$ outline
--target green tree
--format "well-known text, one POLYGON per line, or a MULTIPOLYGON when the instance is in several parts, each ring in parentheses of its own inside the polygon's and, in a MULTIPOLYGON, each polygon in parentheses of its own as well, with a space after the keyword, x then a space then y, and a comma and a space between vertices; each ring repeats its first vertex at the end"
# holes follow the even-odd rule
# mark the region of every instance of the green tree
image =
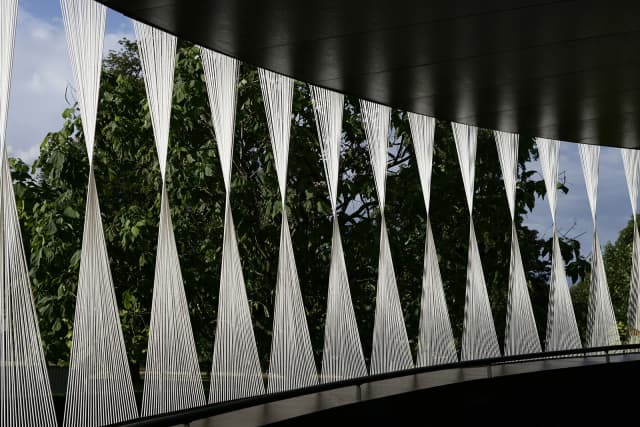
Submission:
MULTIPOLYGON (((127 349, 134 374, 144 365, 150 313, 159 212, 160 176, 136 45, 123 39, 120 50, 110 53, 104 61, 94 162, 108 250, 127 349)), ((181 42, 177 58, 168 165, 168 187, 177 244, 195 338, 203 371, 209 369, 215 330, 221 250, 224 192, 198 48, 181 42)), ((16 191, 46 353, 50 364, 67 364, 72 332, 88 169, 80 116, 75 104, 63 112, 64 124, 60 130, 48 134, 41 145, 40 155, 31 168, 18 159, 12 161, 16 191)), ((281 211, 272 153, 256 68, 243 65, 240 74, 231 197, 241 256, 261 360, 266 369, 269 354, 281 211)), ((302 292, 317 360, 321 358, 329 265, 331 228, 330 207, 307 85, 295 83, 287 204, 302 292)), ((374 314, 380 216, 357 99, 346 97, 338 209, 353 300, 366 355, 370 354, 374 314)), ((387 220, 401 299, 410 339, 416 349, 425 231, 425 214, 406 113, 394 110, 389 163, 387 220)), ((450 124, 438 121, 433 170, 432 221, 455 337, 460 337, 463 317, 468 237, 468 215, 450 124)), ((479 133, 474 219, 498 335, 504 332, 509 262, 510 220, 493 136, 488 130, 479 133)), ((517 221, 520 242, 540 332, 544 333, 547 304, 550 242, 522 224, 525 216, 545 192, 543 181, 528 166, 537 155, 532 138, 521 138, 518 174, 517 221)), ((563 238, 563 254, 575 279, 581 277, 586 266, 577 241, 563 238)))

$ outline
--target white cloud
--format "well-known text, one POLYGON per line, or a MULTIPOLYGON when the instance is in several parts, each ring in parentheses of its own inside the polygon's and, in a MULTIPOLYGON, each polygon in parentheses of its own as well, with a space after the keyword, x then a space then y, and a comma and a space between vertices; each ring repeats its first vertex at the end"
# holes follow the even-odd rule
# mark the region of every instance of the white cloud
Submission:
MULTIPOLYGON (((18 17, 11 92, 7 129, 7 139, 10 156, 17 156, 30 163, 38 156, 40 144, 48 132, 58 130, 62 125, 61 113, 68 105, 65 99, 66 90, 74 85, 67 50, 66 40, 60 16, 54 16, 47 20, 36 16, 20 8, 18 17)), ((112 32, 105 35, 105 53, 118 47, 117 41, 123 37, 133 38, 130 30, 122 24, 117 32, 112 32)))
POLYGON ((11 153, 12 157, 17 157, 28 163, 30 163, 38 157, 39 153, 39 146, 40 145, 36 144, 30 147, 25 150, 16 148, 10 145, 8 147, 9 152, 11 153))
POLYGON ((62 27, 37 18, 20 8, 18 17, 11 92, 7 129, 7 140, 11 156, 20 156, 27 162, 33 161, 37 156, 38 148, 46 133, 60 128, 62 122, 61 113, 65 106, 65 90, 71 79, 71 71, 68 63, 65 37, 62 27))

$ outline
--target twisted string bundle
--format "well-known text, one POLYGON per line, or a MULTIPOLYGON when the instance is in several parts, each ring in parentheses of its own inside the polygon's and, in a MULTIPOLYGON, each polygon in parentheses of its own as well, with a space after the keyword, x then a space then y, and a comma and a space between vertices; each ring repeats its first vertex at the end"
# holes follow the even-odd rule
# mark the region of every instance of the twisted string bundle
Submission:
POLYGON ((621 344, 608 286, 603 259, 598 236, 596 222, 597 190, 600 146, 580 144, 579 149, 580 155, 591 213, 594 228, 593 237, 589 298, 587 324, 586 347, 596 347, 621 344))
POLYGON ((90 166, 84 228, 71 353, 64 418, 65 426, 87 425, 91 426, 108 424, 128 420, 137 417, 137 411, 132 383, 122 333, 102 224, 93 167, 93 155, 106 11, 102 5, 84 0, 61 0, 62 11, 73 72, 77 88, 78 102, 82 120, 84 137, 90 166))
POLYGON ((209 402, 214 403, 264 394, 265 391, 241 265, 230 203, 231 177, 237 86, 239 61, 204 48, 200 48, 213 122, 226 192, 226 198, 220 286, 216 335, 213 352, 209 402))
MULTIPOLYGON (((102 225, 93 164, 106 9, 91 0, 60 0, 89 164, 88 187, 64 420, 64 426, 94 426, 128 421, 138 416, 102 225)), ((167 164, 176 45, 175 37, 143 24, 134 23, 162 180, 158 244, 142 407, 143 417, 204 405, 206 401, 178 256, 167 192, 167 164)), ((0 5, 0 278, 0 426, 55 426, 55 413, 33 299, 8 160, 5 136, 18 0, 3 0, 0 5)), ((226 194, 219 300, 212 362, 209 404, 265 394, 265 386, 259 359, 231 209, 231 185, 239 61, 201 47, 202 62, 226 194)), ((286 207, 287 173, 294 82, 290 78, 259 68, 259 75, 281 199, 282 217, 270 361, 266 391, 272 393, 316 385, 318 379, 292 245, 286 207)), ((333 219, 324 348, 320 381, 329 382, 368 375, 353 306, 337 214, 344 95, 314 86, 309 86, 333 219)), ((392 260, 385 217, 387 158, 391 108, 362 100, 360 106, 380 209, 380 247, 370 374, 380 374, 414 367, 392 260)), ((424 367, 458 361, 429 213, 435 125, 434 119, 409 112, 409 120, 427 216, 418 344, 417 365, 424 367)), ((473 208, 477 128, 453 122, 452 127, 470 216, 469 245, 461 357, 463 361, 501 356, 473 223, 473 208)), ((504 355, 541 352, 516 230, 516 194, 518 162, 518 134, 494 132, 512 224, 504 355)), ((562 257, 556 222, 559 141, 536 138, 553 224, 552 264, 545 350, 550 351, 579 348, 581 344, 562 257)), ((580 154, 594 229, 586 346, 606 346, 620 343, 596 226, 599 146, 580 145, 580 154)), ((633 251, 628 320, 631 343, 640 343, 640 237, 636 216, 639 186, 640 150, 621 150, 633 216, 633 251)))
POLYGON ((518 161, 518 150, 519 136, 515 134, 496 131, 495 136, 499 159, 512 222, 510 261, 510 269, 508 293, 507 314, 504 347, 504 356, 541 352, 541 346, 532 307, 528 292, 526 279, 519 246, 515 220, 515 205, 518 161))
POLYGON ((560 248, 556 219, 557 201, 557 191, 559 160, 559 141, 541 138, 536 138, 536 142, 552 218, 553 230, 552 266, 547 321, 546 340, 545 351, 556 351, 572 349, 581 347, 581 343, 566 276, 564 263, 560 248))
POLYGON ((42 347, 36 312, 31 292, 29 274, 24 250, 7 151, 6 134, 7 116, 18 4, 17 0, 8 0, 0 2, 0 222, 0 412, 0 426, 28 426, 47 427, 57 425, 45 359, 42 347))
POLYGON ((422 287, 420 323, 417 360, 417 366, 428 366, 455 362, 458 360, 445 297, 429 215, 431 186, 431 179, 435 124, 435 118, 409 113, 409 120, 427 216, 426 221, 426 238, 422 287))
POLYGON ((629 303, 627 321, 629 332, 629 339, 630 343, 640 343, 640 240, 640 234, 638 230, 637 215, 638 191, 639 186, 638 181, 640 173, 640 150, 622 149, 621 153, 626 181, 633 214, 633 232, 632 255, 632 261, 630 281, 629 303))
POLYGON ((452 127, 466 195, 470 218, 470 229, 467 270, 467 275, 461 356, 462 361, 487 358, 500 357, 499 347, 484 277, 472 216, 477 142, 477 128, 459 123, 452 123, 452 127))
POLYGON ((342 121, 344 105, 344 96, 338 93, 309 85, 313 105, 332 211, 333 221, 332 245, 324 345, 321 381, 326 382, 365 376, 367 371, 351 297, 339 226, 336 215, 342 121))
POLYGON ((176 47, 176 37, 136 21, 135 26, 149 107, 160 167, 162 182, 160 220, 146 366, 142 406, 142 415, 147 416, 205 405, 205 397, 179 262, 168 199, 166 173, 176 47))
POLYGON ((380 209, 381 226, 380 237, 380 248, 378 266, 378 278, 376 294, 376 303, 370 372, 372 375, 413 368, 413 362, 405 325, 393 266, 384 214, 386 190, 387 156, 391 108, 368 101, 360 100, 362 120, 367 140, 380 209))
POLYGON ((273 331, 267 392, 272 393, 310 386, 318 383, 318 379, 293 251, 286 209, 287 166, 289 150, 293 89, 294 82, 290 78, 259 68, 259 75, 275 163, 281 197, 282 217, 274 313, 273 331))

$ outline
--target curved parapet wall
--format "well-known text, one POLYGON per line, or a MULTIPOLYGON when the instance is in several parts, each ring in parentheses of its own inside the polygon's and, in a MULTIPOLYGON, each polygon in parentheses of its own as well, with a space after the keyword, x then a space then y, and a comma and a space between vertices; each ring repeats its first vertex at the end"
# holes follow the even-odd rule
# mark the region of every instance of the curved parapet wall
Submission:
POLYGON ((419 419, 432 422, 445 419, 453 422, 498 425, 548 425, 560 419, 572 424, 582 419, 590 422, 600 415, 602 421, 634 416, 621 410, 625 404, 633 406, 634 395, 596 391, 622 389, 625 382, 640 375, 640 346, 618 346, 612 347, 499 358, 410 370, 391 374, 373 376, 305 389, 203 407, 117 425, 135 427, 204 426, 329 425, 337 421, 358 425, 402 425, 410 420, 419 419), (598 408, 597 415, 592 414, 591 408, 598 408), (550 407, 546 402, 559 402, 550 407))

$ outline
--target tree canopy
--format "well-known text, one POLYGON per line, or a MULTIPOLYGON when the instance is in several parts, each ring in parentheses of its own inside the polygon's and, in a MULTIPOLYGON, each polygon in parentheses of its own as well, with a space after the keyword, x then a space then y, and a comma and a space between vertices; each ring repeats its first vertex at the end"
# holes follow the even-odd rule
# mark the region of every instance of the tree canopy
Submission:
MULTIPOLYGON (((152 295, 160 199, 160 175, 136 44, 122 39, 120 50, 110 52, 104 61, 98 115, 94 166, 111 267, 129 359, 135 375, 144 366, 152 295)), ((40 146, 40 155, 32 166, 12 158, 12 172, 43 341, 49 364, 68 364, 73 324, 88 170, 81 120, 77 106, 72 103, 63 113, 63 128, 48 134, 40 146)), ((224 189, 198 48, 181 42, 177 58, 168 162, 168 188, 181 266, 201 367, 209 370, 215 331, 223 226, 224 189)), ((231 199, 246 284, 263 370, 268 364, 280 226, 280 203, 272 152, 256 68, 242 64, 239 82, 231 199)), ((294 251, 316 359, 321 357, 328 282, 331 233, 330 207, 308 87, 299 82, 295 83, 287 199, 294 251)), ((379 217, 372 173, 357 99, 345 97, 338 210, 351 289, 365 354, 370 354, 374 316, 378 249, 379 217)), ((408 333, 415 352, 417 340, 425 235, 425 211, 406 113, 394 109, 392 116, 386 215, 400 296, 408 333)), ((431 219, 455 338, 460 340, 464 308, 469 219, 450 123, 437 122, 431 202, 431 219)), ((496 328, 501 338, 504 332, 509 271, 510 218, 493 135, 488 131, 479 131, 475 185, 474 220, 496 328)), ((520 137, 516 216, 518 235, 539 330, 543 338, 547 309, 550 242, 522 223, 525 216, 545 193, 544 183, 529 163, 538 157, 532 137, 520 137)), ((587 266, 577 241, 563 238, 562 250, 572 280, 581 279, 587 266)))

